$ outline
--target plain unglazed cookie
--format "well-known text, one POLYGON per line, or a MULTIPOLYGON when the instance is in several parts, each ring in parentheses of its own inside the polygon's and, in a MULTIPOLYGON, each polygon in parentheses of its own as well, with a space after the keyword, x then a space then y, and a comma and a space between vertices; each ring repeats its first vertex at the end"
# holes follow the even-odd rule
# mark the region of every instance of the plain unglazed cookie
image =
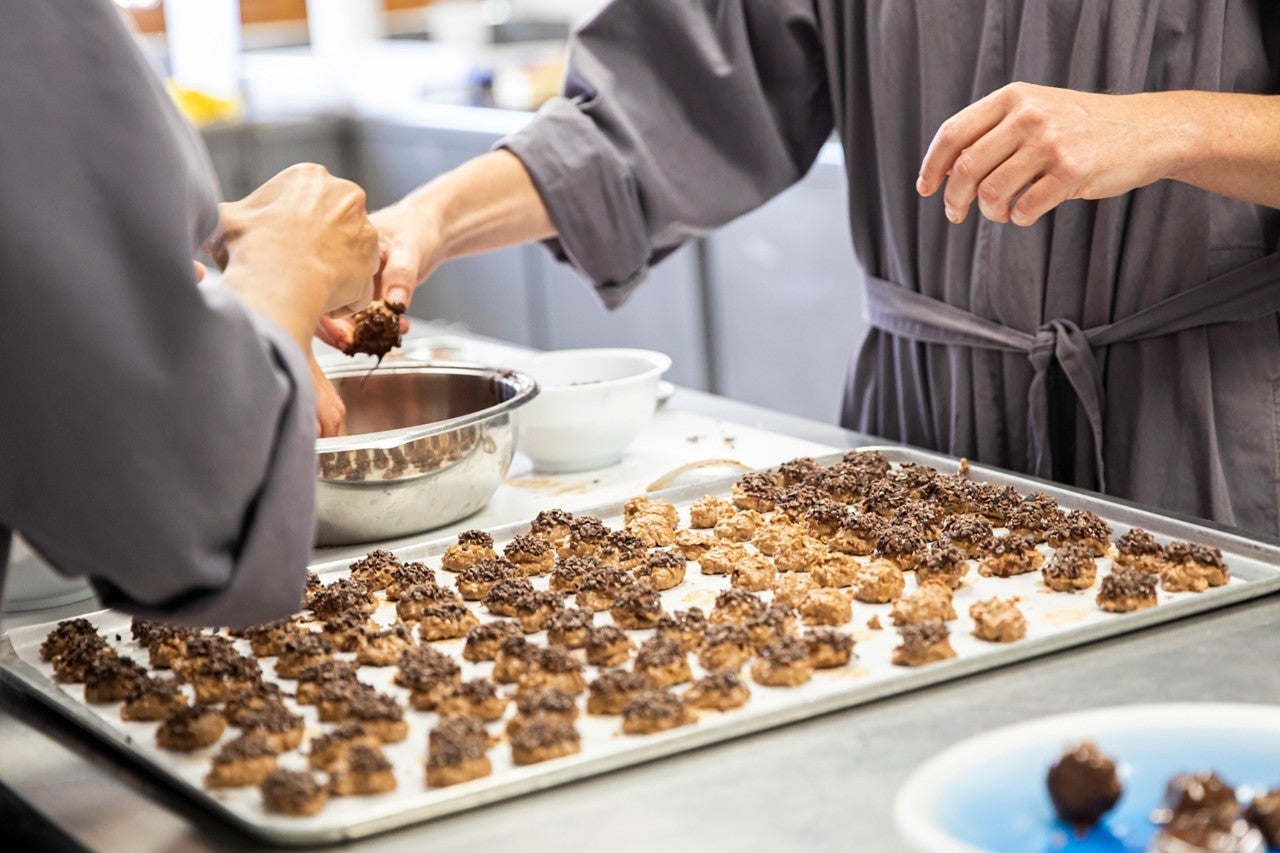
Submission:
POLYGON ((837 626, 845 624, 852 619, 852 594, 847 591, 830 587, 821 587, 808 592, 797 608, 805 625, 818 625, 837 626))
POLYGON ((712 529, 723 518, 731 516, 736 512, 732 502, 713 496, 708 495, 694 501, 690 507, 690 527, 697 529, 712 529))
POLYGON ((853 583, 854 597, 859 601, 867 603, 887 603, 895 600, 901 596, 905 588, 905 576, 901 568, 894 562, 882 559, 874 559, 856 573, 853 583))
POLYGON ((700 560, 702 556, 719 542, 714 535, 691 529, 682 529, 677 531, 673 541, 673 548, 681 554, 688 560, 700 560))
POLYGON ((723 575, 731 573, 735 564, 748 556, 750 552, 742 545, 738 543, 724 543, 708 549, 699 559, 700 572, 705 575, 723 575))
POLYGON ((626 524, 626 531, 637 538, 647 547, 665 547, 672 544, 676 533, 675 526, 667 521, 663 516, 656 514, 647 514, 635 518, 626 524))
POLYGON ((638 496, 630 499, 624 504, 623 513, 624 525, 628 525, 635 520, 648 516, 655 516, 659 518, 667 525, 674 528, 679 523, 679 515, 675 506, 670 502, 663 499, 644 496, 638 496))
POLYGON ((818 585, 825 587, 849 587, 853 585, 855 577, 863 564, 852 555, 836 551, 830 551, 812 571, 813 578, 818 585))
POLYGON ((752 592, 759 592, 772 589, 778 574, 778 569, 770 558, 760 554, 748 554, 734 564, 730 577, 731 584, 736 588, 752 592))
POLYGON ((956 619, 957 615, 953 605, 953 590, 943 583, 929 582, 922 585, 915 591, 900 598, 894 603, 890 616, 895 626, 933 621, 945 622, 956 619))
POLYGON ((771 557, 777 553, 778 549, 795 537, 806 534, 805 528, 784 518, 770 518, 758 527, 751 541, 759 552, 771 557))
POLYGON ((762 514, 753 510, 744 510, 727 517, 722 517, 716 524, 713 530, 715 536, 721 539, 734 542, 750 542, 764 522, 764 518, 762 514))
POLYGON ((1019 600, 1016 596, 1008 599, 994 598, 979 601, 970 606, 969 613, 974 622, 973 636, 991 642, 1005 643, 1014 642, 1025 637, 1027 629, 1027 621, 1017 606, 1019 600))
POLYGON ((820 564, 827 554, 827 547, 817 538, 804 534, 800 534, 780 543, 772 559, 780 571, 790 571, 807 572, 820 564))
POLYGON ((773 600, 793 607, 798 606, 808 592, 819 586, 819 575, 815 573, 786 573, 779 576, 775 581, 773 588, 773 600))

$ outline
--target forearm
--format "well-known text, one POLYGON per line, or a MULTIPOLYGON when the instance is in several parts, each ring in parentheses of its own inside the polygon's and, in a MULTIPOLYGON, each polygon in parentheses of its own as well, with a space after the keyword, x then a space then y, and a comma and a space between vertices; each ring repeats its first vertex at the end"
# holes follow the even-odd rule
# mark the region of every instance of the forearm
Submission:
POLYGON ((500 150, 480 156, 437 178, 412 193, 399 203, 425 233, 420 236, 421 244, 438 246, 435 263, 463 256, 548 238, 556 233, 545 205, 524 165, 511 152, 500 150))
POLYGON ((1149 97, 1162 99, 1165 114, 1176 118, 1185 143, 1179 155, 1173 159, 1167 176, 1225 196, 1280 209, 1280 96, 1186 91, 1156 94, 1149 97))

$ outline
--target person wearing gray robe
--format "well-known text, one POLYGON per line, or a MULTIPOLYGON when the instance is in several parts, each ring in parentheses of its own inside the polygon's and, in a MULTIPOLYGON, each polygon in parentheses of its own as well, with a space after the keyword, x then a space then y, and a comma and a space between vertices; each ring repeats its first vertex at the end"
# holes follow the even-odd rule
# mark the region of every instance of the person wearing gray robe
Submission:
MULTIPOLYGON (((308 340, 317 318, 286 304, 323 302, 344 280, 314 266, 305 271, 312 281, 290 293, 278 281, 294 278, 274 241, 315 231, 337 257, 350 250, 341 230, 320 228, 321 221, 352 220, 351 229, 367 228, 366 259, 352 262, 351 277, 363 276, 369 298, 378 243, 354 184, 308 200, 333 206, 358 197, 358 215, 328 209, 309 226, 282 203, 229 205, 242 233, 222 236, 231 260, 223 282, 197 285, 192 258, 219 224, 215 181, 206 151, 176 109, 108 0, 6 4, 0 40, 0 282, 5 302, 0 335, 0 590, 14 530, 55 569, 67 575, 88 576, 103 604, 137 614, 192 624, 241 626, 287 615, 299 607, 313 538, 316 422, 311 375, 298 337, 308 340), (238 247, 252 240, 256 257, 241 261, 238 247), (261 295, 280 310, 250 310, 261 295)), ((274 178, 263 191, 329 189, 338 182, 314 166, 274 178)))
MULTIPOLYGON (((850 367, 841 420, 850 428, 1257 531, 1280 531, 1280 262, 1276 253, 1280 211, 1166 179, 1099 201, 1069 201, 1022 228, 981 216, 949 222, 941 201, 915 192, 922 159, 940 125, 1013 80, 1091 93, 1196 91, 1273 94, 1280 91, 1280 13, 1262 0, 1176 0, 1124 3, 1079 0, 722 0, 713 2, 614 0, 573 36, 564 96, 547 104, 525 129, 499 143, 520 161, 546 209, 546 222, 504 233, 541 239, 595 284, 606 305, 618 306, 654 264, 681 244, 763 203, 803 176, 834 130, 847 158, 851 237, 868 279, 867 302, 872 327, 850 367)), ((445 256, 503 243, 502 235, 451 240, 442 250, 409 253, 418 266, 401 279, 394 250, 411 206, 446 221, 466 193, 484 198, 479 169, 465 166, 373 217, 394 251, 383 281, 411 286, 445 256)))

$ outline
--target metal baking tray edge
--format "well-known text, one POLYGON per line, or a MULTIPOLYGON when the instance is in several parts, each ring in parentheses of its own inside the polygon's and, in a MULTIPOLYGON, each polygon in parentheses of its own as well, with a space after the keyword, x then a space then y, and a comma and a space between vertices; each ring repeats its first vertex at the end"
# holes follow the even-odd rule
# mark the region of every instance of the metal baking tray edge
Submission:
MULTIPOLYGON (((646 736, 627 751, 600 756, 577 755, 473 781, 465 793, 415 808, 370 806, 364 819, 340 825, 316 825, 316 819, 247 819, 221 805, 200 788, 170 774, 130 746, 129 741, 17 656, 7 635, 0 635, 0 678, 59 711, 192 798, 246 832, 276 845, 296 846, 354 840, 750 734, 1031 659, 1274 593, 1280 586, 1280 540, 1244 536, 1204 522, 1146 510, 1135 504, 973 463, 968 471, 975 479, 1047 493, 1067 508, 1092 510, 1112 520, 1220 547, 1278 567, 1274 576, 1254 579, 1141 611, 1116 616, 1104 623, 995 648, 979 657, 959 658, 903 672, 887 682, 866 685, 854 684, 840 693, 765 712, 722 715, 697 725, 646 736)), ((897 445, 859 447, 880 452, 895 463, 912 462, 954 472, 960 459, 897 445)), ((727 488, 741 477, 733 476, 651 494, 677 503, 727 488)), ((398 546, 397 553, 407 556, 442 554, 454 537, 398 546)), ((528 521, 489 528, 495 539, 509 538, 527 530, 528 521)), ((615 501, 577 511, 603 517, 619 514, 625 501, 615 501)), ((346 569, 348 561, 314 563, 312 569, 322 574, 346 569)), ((817 459, 825 465, 839 460, 844 452, 817 459)))

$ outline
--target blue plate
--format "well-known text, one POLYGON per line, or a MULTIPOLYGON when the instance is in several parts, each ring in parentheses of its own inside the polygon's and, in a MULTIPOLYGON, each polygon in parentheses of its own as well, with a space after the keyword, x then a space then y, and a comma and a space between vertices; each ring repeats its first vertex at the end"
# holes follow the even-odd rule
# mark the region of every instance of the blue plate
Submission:
POLYGON ((1145 853, 1158 828, 1149 817, 1161 804, 1167 781, 1176 773, 1212 770, 1235 787, 1241 801, 1280 785, 1280 707, 1238 704, 1189 703, 1132 705, 1061 715, 1006 727, 965 741, 938 754, 916 770, 898 794, 894 813, 900 831, 916 848, 933 853, 973 853, 977 851, 1044 853, 1145 853), (1057 820, 1045 786, 1046 771, 1067 747, 1089 738, 1117 762, 1125 792, 1116 806, 1088 835, 1078 838, 1071 828, 1057 820))

